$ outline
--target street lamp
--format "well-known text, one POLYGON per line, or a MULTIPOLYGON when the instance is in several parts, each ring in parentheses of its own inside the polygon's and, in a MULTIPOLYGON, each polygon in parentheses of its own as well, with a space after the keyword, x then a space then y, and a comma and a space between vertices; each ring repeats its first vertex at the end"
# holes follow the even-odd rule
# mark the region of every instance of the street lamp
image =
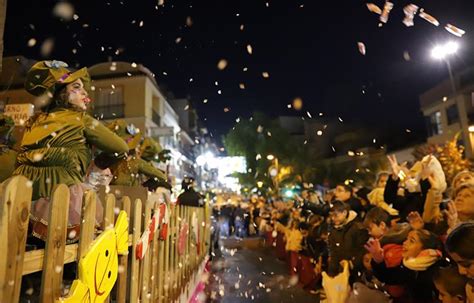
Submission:
POLYGON ((456 88, 452 72, 451 65, 449 59, 449 57, 453 55, 457 52, 459 48, 459 44, 458 43, 453 41, 450 41, 442 45, 437 45, 433 48, 431 52, 431 56, 435 59, 440 60, 444 60, 446 63, 448 70, 452 88, 453 93, 455 98, 456 94, 456 88))
POLYGON ((274 155, 270 154, 268 155, 267 156, 267 160, 270 160, 271 161, 275 159, 274 155))

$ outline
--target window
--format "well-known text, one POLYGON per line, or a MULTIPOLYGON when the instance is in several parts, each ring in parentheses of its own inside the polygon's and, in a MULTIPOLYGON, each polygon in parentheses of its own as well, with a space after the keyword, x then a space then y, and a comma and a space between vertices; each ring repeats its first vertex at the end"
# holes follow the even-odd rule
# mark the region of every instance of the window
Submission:
POLYGON ((439 135, 443 133, 441 121, 441 112, 438 111, 426 117, 426 121, 428 133, 428 137, 429 136, 439 135))
POLYGON ((456 104, 453 104, 446 109, 446 113, 447 117, 448 125, 450 125, 454 123, 459 122, 459 113, 456 104))
POLYGON ((124 110, 123 91, 122 87, 115 87, 115 89, 109 88, 98 88, 96 94, 96 99, 94 103, 94 116, 98 117, 101 119, 108 119, 119 118, 124 117, 124 110))

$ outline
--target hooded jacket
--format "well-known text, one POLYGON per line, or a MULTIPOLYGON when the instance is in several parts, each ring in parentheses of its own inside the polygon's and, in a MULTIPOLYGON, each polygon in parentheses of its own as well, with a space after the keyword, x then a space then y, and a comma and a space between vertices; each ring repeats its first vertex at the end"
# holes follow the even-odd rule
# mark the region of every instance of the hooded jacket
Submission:
POLYGON ((363 248, 369 237, 366 229, 362 228, 361 224, 357 220, 357 213, 351 210, 349 213, 345 223, 339 226, 333 226, 329 233, 328 242, 328 246, 330 259, 329 266, 329 272, 332 274, 339 272, 340 261, 345 260, 352 261, 354 272, 362 269, 363 265, 362 261, 365 251, 363 248))

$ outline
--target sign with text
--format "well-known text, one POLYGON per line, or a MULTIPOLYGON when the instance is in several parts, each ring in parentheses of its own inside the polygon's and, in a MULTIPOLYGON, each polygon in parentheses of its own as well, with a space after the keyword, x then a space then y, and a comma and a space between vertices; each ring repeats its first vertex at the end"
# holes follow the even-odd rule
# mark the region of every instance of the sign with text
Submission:
POLYGON ((32 104, 26 103, 28 104, 9 104, 5 105, 4 112, 5 116, 10 116, 14 121, 16 126, 22 126, 34 113, 34 105, 32 104))

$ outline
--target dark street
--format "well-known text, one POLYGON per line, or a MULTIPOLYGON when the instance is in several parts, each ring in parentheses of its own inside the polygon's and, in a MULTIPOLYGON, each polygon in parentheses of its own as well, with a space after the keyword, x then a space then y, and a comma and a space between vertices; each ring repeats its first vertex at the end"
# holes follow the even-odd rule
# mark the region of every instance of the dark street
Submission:
POLYGON ((277 259, 271 248, 267 248, 263 247, 263 242, 255 238, 241 240, 229 239, 222 241, 224 249, 222 257, 217 257, 213 260, 211 276, 207 292, 208 296, 207 302, 220 302, 224 303, 245 302, 296 302, 300 303, 311 302, 319 302, 317 294, 311 294, 297 285, 297 280, 290 279, 288 267, 285 263, 277 259))

